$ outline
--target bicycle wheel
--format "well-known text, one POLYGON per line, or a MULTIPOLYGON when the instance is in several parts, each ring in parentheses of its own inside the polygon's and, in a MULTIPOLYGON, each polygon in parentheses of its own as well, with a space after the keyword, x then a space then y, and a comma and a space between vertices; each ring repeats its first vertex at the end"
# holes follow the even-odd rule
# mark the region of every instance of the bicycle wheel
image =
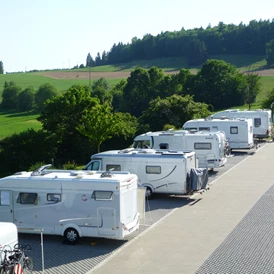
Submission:
POLYGON ((23 273, 26 274, 31 274, 33 270, 33 262, 32 258, 28 258, 24 261, 23 268, 23 273))
POLYGON ((14 267, 12 266, 3 266, 0 270, 0 274, 13 274, 14 272, 14 267))

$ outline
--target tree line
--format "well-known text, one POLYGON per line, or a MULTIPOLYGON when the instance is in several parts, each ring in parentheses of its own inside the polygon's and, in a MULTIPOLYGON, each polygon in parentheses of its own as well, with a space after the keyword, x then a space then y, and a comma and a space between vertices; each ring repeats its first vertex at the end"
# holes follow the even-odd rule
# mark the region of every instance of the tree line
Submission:
POLYGON ((46 83, 40 86, 37 91, 31 86, 24 89, 24 90, 13 81, 7 82, 7 80, 4 84, 4 88, 2 94, 2 101, 0 105, 2 110, 14 110, 23 112, 26 111, 34 111, 41 112, 44 107, 44 102, 48 99, 54 96, 58 95, 58 91, 56 87, 48 83, 46 83))
POLYGON ((200 65, 208 59, 208 56, 224 54, 229 55, 266 55, 267 65, 274 65, 274 18, 272 21, 266 20, 257 21, 253 20, 246 25, 242 23, 238 25, 220 23, 216 26, 212 28, 210 24, 207 28, 197 28, 186 30, 183 28, 179 31, 169 32, 171 31, 162 32, 157 35, 145 34, 142 39, 133 36, 131 43, 125 44, 121 42, 114 44, 107 53, 104 49, 101 56, 98 52, 97 56, 93 59, 89 52, 86 61, 86 66, 96 66, 121 63, 144 59, 147 60, 158 58, 177 57, 186 57, 189 66, 200 65))
MULTIPOLYGON (((195 75, 186 69, 181 69, 178 74, 170 75, 165 74, 162 70, 156 67, 152 67, 148 70, 139 68, 131 72, 129 77, 112 86, 103 78, 93 82, 92 86, 76 85, 71 86, 66 92, 60 93, 55 90, 48 84, 43 85, 39 88, 34 96, 36 104, 41 103, 38 120, 42 123, 42 130, 37 131, 29 130, 0 140, 0 157, 5 160, 0 167, 0 172, 12 172, 29 169, 30 166, 38 162, 50 163, 54 160, 54 166, 60 167, 68 162, 83 164, 89 160, 91 154, 101 150, 125 148, 131 145, 135 136, 144 132, 175 128, 180 128, 187 120, 206 117, 216 110, 242 105, 246 103, 251 107, 261 89, 259 76, 255 74, 244 74, 240 72, 233 66, 223 61, 211 59, 206 61, 202 66, 200 71, 195 75), (56 92, 51 93, 41 92, 45 87, 56 92)), ((19 97, 24 91, 18 91, 18 87, 13 83, 5 83, 1 107, 7 108, 8 102, 15 98, 14 105, 10 105, 11 109, 15 109, 19 101, 19 97)))
POLYGON ((4 66, 2 61, 0 59, 0 74, 4 74, 4 66))

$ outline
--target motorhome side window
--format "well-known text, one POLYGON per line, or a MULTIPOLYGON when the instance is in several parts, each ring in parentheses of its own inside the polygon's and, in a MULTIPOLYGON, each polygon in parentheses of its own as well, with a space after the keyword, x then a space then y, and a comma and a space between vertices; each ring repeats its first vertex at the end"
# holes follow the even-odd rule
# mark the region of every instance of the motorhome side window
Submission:
POLYGON ((233 134, 238 134, 238 127, 230 127, 230 133, 233 134))
POLYGON ((61 201, 61 195, 60 194, 56 194, 50 193, 48 194, 47 195, 47 201, 56 202, 56 203, 61 201))
POLYGON ((161 174, 161 167, 159 166, 146 166, 146 173, 149 174, 161 174))
POLYGON ((116 165, 108 164, 110 165, 106 165, 106 170, 114 169, 112 170, 116 171, 121 171, 121 166, 120 165, 116 165))
POLYGON ((183 129, 185 130, 192 131, 192 130, 196 131, 195 130, 197 131, 197 127, 187 127, 183 129))
POLYGON ((113 192, 111 191, 94 191, 91 197, 95 200, 112 200, 113 194, 113 192))
POLYGON ((38 196, 37 198, 37 193, 19 193, 17 201, 17 203, 26 204, 37 204, 38 196))
POLYGON ((212 144, 210 143, 194 143, 194 149, 197 150, 211 150, 212 148, 212 144))
POLYGON ((9 191, 0 191, 0 205, 3 206, 9 206, 11 202, 10 199, 10 195, 9 191))
POLYGON ((159 145, 159 149, 168 149, 169 147, 170 146, 166 143, 162 143, 160 144, 159 145))
POLYGON ((218 126, 212 126, 212 130, 214 131, 218 131, 218 126))
POLYGON ((261 125, 261 118, 254 118, 254 126, 256 127, 260 127, 261 125))
POLYGON ((199 131, 210 131, 210 128, 208 127, 199 127, 199 131))

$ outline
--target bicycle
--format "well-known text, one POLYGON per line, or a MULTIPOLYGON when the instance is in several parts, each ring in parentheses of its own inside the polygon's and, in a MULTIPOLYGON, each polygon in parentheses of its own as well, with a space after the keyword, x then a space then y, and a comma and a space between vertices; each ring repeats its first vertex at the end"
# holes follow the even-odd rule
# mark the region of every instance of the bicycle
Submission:
POLYGON ((28 256, 27 252, 31 250, 31 249, 30 245, 23 246, 21 245, 15 245, 13 250, 9 250, 5 249, 3 252, 5 253, 4 259, 0 266, 0 274, 31 274, 33 269, 33 259, 28 256), (13 254, 7 257, 7 253, 11 253, 13 254))
POLYGON ((9 259, 15 261, 16 263, 15 267, 14 268, 14 273, 17 274, 22 274, 20 273, 27 274, 31 274, 33 270, 33 259, 28 256, 28 252, 31 250, 31 246, 29 245, 15 245, 14 250, 14 254, 11 256, 9 256, 9 259))
POLYGON ((2 251, 1 249, 1 253, 4 252, 4 258, 0 265, 0 274, 13 274, 14 272, 14 267, 16 263, 14 261, 7 257, 8 255, 6 254, 14 252, 12 251, 14 250, 9 250, 5 249, 6 247, 5 245, 2 251))

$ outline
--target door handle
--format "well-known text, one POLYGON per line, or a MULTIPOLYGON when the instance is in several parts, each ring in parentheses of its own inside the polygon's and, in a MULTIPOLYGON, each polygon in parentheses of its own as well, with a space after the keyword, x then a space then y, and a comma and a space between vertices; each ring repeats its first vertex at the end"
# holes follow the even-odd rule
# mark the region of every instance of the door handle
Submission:
POLYGON ((10 209, 10 213, 14 212, 12 211, 14 210, 10 209))

